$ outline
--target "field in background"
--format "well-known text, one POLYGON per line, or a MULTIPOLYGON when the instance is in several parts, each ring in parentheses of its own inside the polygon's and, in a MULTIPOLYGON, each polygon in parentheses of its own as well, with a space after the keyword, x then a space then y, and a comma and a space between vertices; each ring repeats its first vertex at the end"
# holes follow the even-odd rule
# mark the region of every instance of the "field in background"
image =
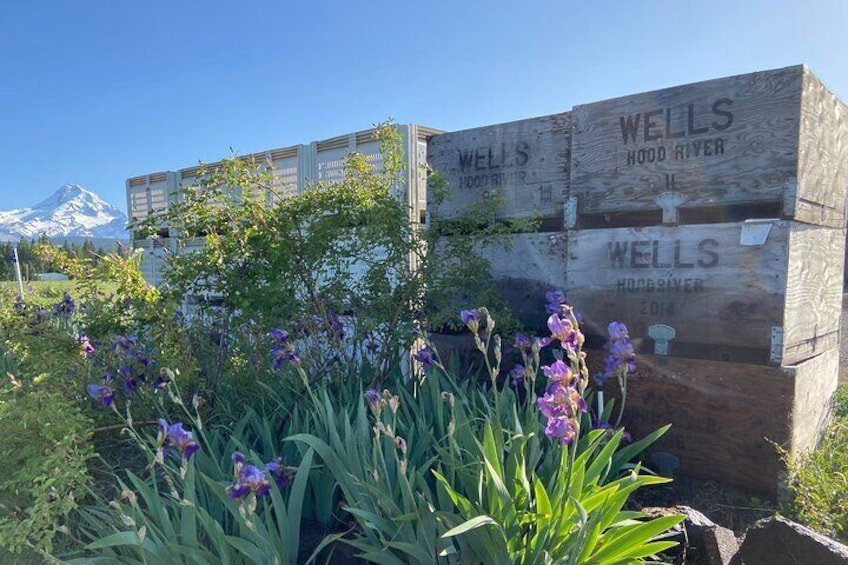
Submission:
MULTIPOLYGON (((33 281, 24 283, 24 296, 26 301, 41 305, 55 303, 61 300, 65 292, 74 295, 75 281, 33 281)), ((14 281, 0 281, 0 287, 4 294, 7 288, 16 294, 18 291, 18 284, 14 281)))

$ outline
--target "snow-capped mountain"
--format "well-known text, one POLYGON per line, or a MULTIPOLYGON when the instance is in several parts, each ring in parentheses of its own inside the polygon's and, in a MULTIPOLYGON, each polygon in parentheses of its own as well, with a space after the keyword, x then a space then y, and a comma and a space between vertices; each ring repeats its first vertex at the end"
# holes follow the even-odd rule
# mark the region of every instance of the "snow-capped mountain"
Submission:
POLYGON ((66 184, 58 189, 52 196, 30 208, 22 208, 0 212, 0 240, 16 240, 22 238, 38 238, 43 234, 52 240, 87 238, 127 240, 129 236, 125 229, 127 221, 125 214, 120 210, 106 202, 94 193, 74 184, 66 184))

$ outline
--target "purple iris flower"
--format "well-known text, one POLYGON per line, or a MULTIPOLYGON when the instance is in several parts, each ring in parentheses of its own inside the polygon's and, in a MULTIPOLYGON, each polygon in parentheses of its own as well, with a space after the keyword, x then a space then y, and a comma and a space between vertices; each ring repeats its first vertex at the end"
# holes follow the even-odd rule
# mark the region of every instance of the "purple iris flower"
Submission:
POLYGON ((550 344, 552 340, 549 336, 544 338, 532 337, 532 338, 516 332, 515 337, 514 347, 520 351, 524 356, 529 357, 533 355, 534 349, 538 351, 550 344))
POLYGON ((521 364, 517 364, 509 371, 510 379, 514 386, 524 383, 526 376, 527 371, 525 367, 521 364))
POLYGON ((270 490, 270 484, 267 480, 264 472, 253 465, 246 463, 244 455, 239 452, 234 452, 232 456, 234 467, 235 482, 227 488, 227 492, 230 497, 236 499, 240 498, 250 493, 260 496, 267 494, 270 490))
POLYGON ((559 340, 563 349, 574 351, 583 343, 583 337, 579 330, 575 328, 571 321, 567 318, 563 318, 558 314, 552 314, 548 319, 547 324, 553 338, 559 340))
POLYGON ((569 444, 575 439, 579 424, 580 413, 588 411, 585 400, 574 385, 577 378, 570 366, 558 360, 550 365, 542 367, 544 373, 551 381, 544 393, 536 402, 540 412, 548 419, 545 435, 558 438, 563 445, 569 444))
POLYGON ((115 391, 107 384, 102 385, 95 383, 88 384, 86 390, 90 397, 100 402, 105 409, 111 406, 114 400, 115 391))
POLYGON ((364 397, 369 406, 372 406, 379 403, 380 399, 380 393, 375 389, 369 389, 364 392, 364 397))
POLYGON ((118 374, 124 382, 124 387, 127 392, 131 394, 135 392, 139 385, 144 379, 140 376, 135 374, 130 366, 121 365, 118 370, 118 374))
POLYGON ((273 340, 281 343, 285 343, 289 337, 289 332, 282 329, 277 328, 269 331, 267 335, 273 340))
POLYGON ((73 314, 75 307, 74 301, 67 292, 65 292, 62 301, 55 305, 54 306, 54 312, 58 315, 65 316, 69 316, 73 314))
POLYGON ((558 437, 562 445, 567 445, 574 441, 576 434, 576 429, 573 423, 569 418, 562 416, 549 419, 544 433, 550 437, 558 437))
POLYGON ((274 369, 278 371, 285 362, 299 363, 299 359, 294 348, 291 344, 288 343, 283 346, 272 348, 271 354, 274 361, 274 369))
POLYGON ((160 446, 164 445, 166 440, 168 443, 167 447, 172 447, 177 449, 181 454, 183 459, 187 460, 199 449, 199 445, 194 440, 192 433, 183 429, 183 425, 180 421, 170 425, 163 419, 159 419, 159 437, 158 441, 160 446))
POLYGON ((572 381, 575 380, 575 376, 570 367, 561 360, 556 360, 551 365, 542 367, 543 372, 550 380, 563 383, 567 385, 572 384, 572 381))
POLYGON ((413 357, 414 359, 422 364, 424 369, 427 369, 433 365, 435 361, 432 353, 429 348, 425 347, 417 352, 413 357))
POLYGON ((471 322, 479 322, 479 314, 477 310, 462 310, 460 314, 461 319, 463 323, 467 325, 471 322))
POLYGON ((557 339, 563 342, 568 341, 570 334, 574 331, 572 323, 569 320, 560 318, 558 314, 553 314, 548 318, 547 323, 548 327, 551 332, 553 338, 557 339))
POLYGON ((237 482, 230 486, 226 489, 228 494, 231 498, 236 499, 240 498, 246 495, 251 491, 248 485, 237 482))
POLYGON ((565 293, 560 290, 550 290, 545 293, 546 303, 546 309, 549 314, 559 313, 560 305, 565 302, 565 293))
POLYGON ((608 331, 610 338, 614 340, 629 339, 629 333, 625 323, 615 321, 610 323, 608 327, 608 331))
POLYGON ((516 333, 514 339, 514 346, 525 355, 528 356, 532 354, 532 342, 530 338, 520 333, 516 333))
POLYGON ((634 351, 627 328, 622 322, 612 322, 608 328, 610 336, 610 341, 608 345, 609 353, 605 359, 604 373, 595 379, 602 382, 613 377, 622 372, 626 374, 631 374, 635 372, 636 368, 634 351))
POLYGON ((298 363, 300 360, 296 352, 294 344, 289 341, 290 334, 286 330, 280 329, 272 329, 267 334, 272 340, 271 356, 273 360, 273 365, 275 370, 279 370, 285 362, 298 363))
POLYGON ((289 483, 289 474, 283 463, 282 459, 278 457, 273 461, 266 463, 265 467, 271 477, 280 489, 284 488, 289 483))
POLYGON ((253 465, 248 464, 243 466, 239 473, 238 481, 233 485, 234 489, 229 495, 233 498, 239 498, 250 492, 254 493, 257 497, 267 494, 270 490, 270 484, 264 475, 266 474, 253 465))

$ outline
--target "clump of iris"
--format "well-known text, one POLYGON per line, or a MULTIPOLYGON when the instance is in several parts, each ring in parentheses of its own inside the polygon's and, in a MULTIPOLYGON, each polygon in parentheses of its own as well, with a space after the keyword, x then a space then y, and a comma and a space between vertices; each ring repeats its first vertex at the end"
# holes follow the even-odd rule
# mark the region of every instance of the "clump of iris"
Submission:
MULTIPOLYGON (((115 335, 110 337, 110 348, 118 365, 117 373, 121 380, 126 393, 133 394, 143 384, 153 377, 156 363, 150 356, 134 335, 115 335)), ((165 382, 161 379, 157 379, 153 385, 156 390, 162 387, 165 382)))

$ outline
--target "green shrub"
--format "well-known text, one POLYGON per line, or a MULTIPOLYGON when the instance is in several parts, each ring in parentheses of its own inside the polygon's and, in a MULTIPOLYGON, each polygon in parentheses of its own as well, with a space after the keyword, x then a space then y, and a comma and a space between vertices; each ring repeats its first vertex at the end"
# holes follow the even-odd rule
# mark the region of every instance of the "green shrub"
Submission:
POLYGON ((833 421, 825 432, 818 446, 789 465, 789 483, 791 502, 787 510, 797 520, 813 529, 840 540, 844 543, 848 543, 848 455, 848 386, 842 386, 834 395, 832 407, 833 421))
POLYGON ((0 394, 0 469, 0 547, 15 553, 28 548, 44 553, 51 553, 56 532, 64 530, 65 520, 79 505, 81 496, 92 483, 86 464, 95 455, 90 441, 92 421, 80 411, 76 400, 41 388, 31 390, 14 390, 0 394))

